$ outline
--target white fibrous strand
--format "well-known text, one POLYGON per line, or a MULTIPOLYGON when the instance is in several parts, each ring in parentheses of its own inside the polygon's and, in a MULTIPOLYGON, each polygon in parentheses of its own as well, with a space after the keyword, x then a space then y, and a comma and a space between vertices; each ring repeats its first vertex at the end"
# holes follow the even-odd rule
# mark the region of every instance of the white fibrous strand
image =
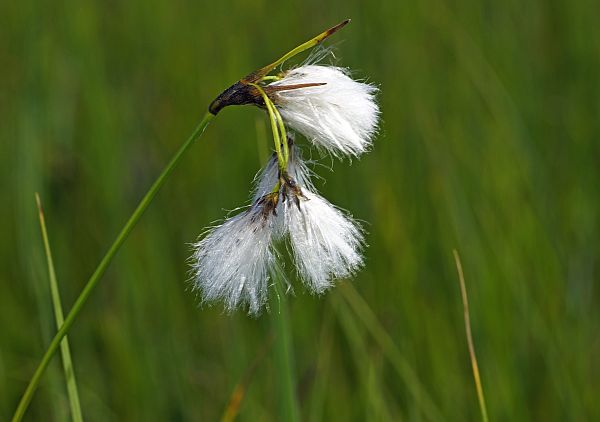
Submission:
POLYGON ((287 125, 305 136, 316 146, 326 150, 336 156, 347 155, 357 156, 368 150, 377 129, 380 112, 375 97, 378 90, 375 86, 354 80, 348 74, 346 69, 334 66, 314 65, 306 65, 287 71, 281 79, 268 85, 272 92, 271 96, 287 125), (283 90, 283 87, 304 84, 323 84, 318 86, 312 86, 296 89, 283 90))
POLYGON ((254 179, 254 189, 252 193, 252 201, 254 202, 272 192, 279 179, 279 172, 277 156, 273 154, 265 167, 258 172, 254 179))
POLYGON ((363 265, 362 248, 364 240, 360 226, 350 217, 315 192, 309 180, 309 171, 295 150, 290 161, 289 170, 290 176, 296 180, 301 191, 301 195, 296 198, 287 197, 284 201, 284 220, 299 276, 312 292, 319 294, 331 287, 335 279, 346 278, 352 275, 363 265))
POLYGON ((271 274, 276 268, 276 252, 271 244, 275 228, 275 216, 273 212, 274 204, 266 198, 256 202, 247 210, 226 220, 220 225, 209 230, 202 239, 193 245, 192 268, 195 288, 199 289, 205 302, 223 300, 226 309, 230 311, 240 306, 247 306, 250 314, 257 314, 267 300, 267 291, 271 274))

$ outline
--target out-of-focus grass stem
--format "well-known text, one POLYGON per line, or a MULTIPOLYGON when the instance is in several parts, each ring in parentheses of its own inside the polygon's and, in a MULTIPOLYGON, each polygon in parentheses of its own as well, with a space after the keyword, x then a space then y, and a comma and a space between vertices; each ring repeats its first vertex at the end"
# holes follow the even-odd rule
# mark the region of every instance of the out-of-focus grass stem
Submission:
POLYGON ((262 346, 257 355, 243 375, 241 379, 235 387, 231 395, 220 422, 233 422, 238 415, 243 400, 246 394, 250 384, 258 368, 268 354, 273 344, 273 337, 271 336, 267 342, 262 346))
POLYGON ((364 325, 381 348, 384 354, 389 360, 402 379, 422 410, 429 420, 436 421, 445 420, 440 411, 429 395, 424 389, 417 375, 406 359, 399 350, 390 335, 379 322, 376 316, 369 306, 353 287, 350 283, 345 283, 339 290, 351 309, 355 312, 358 318, 364 325))
POLYGON ((280 414, 279 420, 296 422, 300 420, 296 392, 296 388, 292 339, 292 333, 289 318, 289 313, 286 295, 282 289, 282 281, 279 276, 275 276, 273 284, 270 299, 271 306, 270 313, 273 322, 275 337, 275 353, 276 369, 279 379, 279 387, 281 396, 278 399, 280 414))
MULTIPOLYGON (((64 319, 57 279, 54 266, 53 259, 48 236, 45 221, 45 217, 38 192, 35 195, 44 247, 47 263, 50 288, 56 323, 58 329, 62 326, 64 319)), ((65 335, 60 344, 68 396, 73 422, 82 422, 83 420, 78 391, 74 370, 69 347, 68 337, 65 335)))
POLYGON ((484 422, 488 422, 488 416, 479 370, 473 342, 471 329, 468 299, 461 261, 457 250, 455 249, 453 252, 459 280, 463 305, 463 310, 466 334, 474 380, 476 387, 479 404, 482 420, 484 422))
POLYGON ((359 374, 361 387, 364 391, 365 400, 361 405, 366 412, 364 416, 365 420, 399 420, 399 415, 393 418, 384 399, 385 395, 382 384, 377 380, 373 380, 372 356, 370 356, 364 341, 363 334, 364 328, 356 321, 356 317, 349 308, 347 302, 343 300, 338 296, 334 296, 333 307, 342 328, 349 343, 349 349, 354 356, 357 370, 359 374), (377 391, 373 394, 373 390, 377 391))

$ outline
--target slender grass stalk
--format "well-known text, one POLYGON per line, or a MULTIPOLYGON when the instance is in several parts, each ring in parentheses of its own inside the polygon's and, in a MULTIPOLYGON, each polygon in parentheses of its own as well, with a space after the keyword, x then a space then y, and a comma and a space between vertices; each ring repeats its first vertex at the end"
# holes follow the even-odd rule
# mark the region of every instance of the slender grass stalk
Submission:
POLYGON ((463 310, 466 334, 474 380, 476 387, 479 404, 482 420, 484 422, 488 422, 488 416, 479 370, 472 337, 467 291, 460 257, 458 252, 455 248, 453 252, 459 280, 463 305, 463 310))
POLYGON ((308 417, 304 416, 308 422, 315 422, 325 420, 324 411, 324 406, 328 396, 330 375, 331 371, 331 362, 334 339, 333 332, 333 316, 332 307, 326 307, 322 319, 322 326, 318 341, 318 348, 319 352, 316 358, 316 366, 315 377, 313 381, 313 387, 310 394, 308 413, 308 417))
MULTIPOLYGON (((321 33, 302 44, 296 47, 285 54, 279 59, 255 72, 254 75, 258 76, 261 78, 268 74, 272 70, 276 67, 282 64, 287 60, 302 52, 307 50, 319 44, 349 23, 351 19, 347 19, 321 33)), ((274 78, 267 76, 267 80, 274 78)))
POLYGON ((12 420, 14 422, 21 421, 45 370, 56 352, 63 338, 67 333, 98 282, 121 246, 126 239, 171 173, 184 155, 204 131, 214 116, 207 112, 194 131, 175 154, 152 185, 124 226, 88 281, 49 346, 28 385, 19 403, 12 420))
POLYGON ((220 422, 231 422, 235 421, 244 398, 251 382, 257 370, 267 356, 273 345, 274 337, 270 336, 269 340, 263 345, 254 359, 235 387, 231 395, 220 422))
MULTIPOLYGON (((40 225, 44 246, 47 262, 49 280, 52 302, 54 310, 57 329, 59 329, 63 323, 64 319, 60 295, 48 236, 46 227, 44 214, 40 198, 37 192, 35 196, 38 210, 40 225)), ((67 389, 68 397, 70 405, 72 418, 73 422, 82 422, 83 420, 79 397, 78 390, 71 357, 68 337, 65 335, 60 344, 67 389)))
POLYGON ((409 390, 428 419, 434 421, 438 421, 445 420, 440 411, 430 396, 423 387, 417 375, 408 362, 397 347, 392 338, 378 321, 376 316, 367 303, 349 283, 346 283, 338 289, 340 291, 350 307, 356 314, 365 327, 381 348, 383 352, 406 384, 409 390))
POLYGON ((270 298, 271 306, 270 314, 272 318, 275 335, 275 354, 276 368, 279 378, 279 386, 281 395, 279 399, 280 420, 294 422, 299 421, 299 412, 296 394, 296 384, 294 366, 294 361, 287 299, 282 289, 282 282, 280 277, 274 277, 274 280, 270 298))
POLYGON ((334 296, 332 300, 337 317, 348 341, 354 358, 359 377, 364 399, 362 403, 362 407, 365 412, 364 417, 365 420, 395 420, 392 416, 385 399, 386 395, 382 384, 373 373, 373 360, 365 346, 364 335, 364 327, 360 326, 356 320, 355 316, 349 309, 347 302, 343 300, 338 296, 334 296))

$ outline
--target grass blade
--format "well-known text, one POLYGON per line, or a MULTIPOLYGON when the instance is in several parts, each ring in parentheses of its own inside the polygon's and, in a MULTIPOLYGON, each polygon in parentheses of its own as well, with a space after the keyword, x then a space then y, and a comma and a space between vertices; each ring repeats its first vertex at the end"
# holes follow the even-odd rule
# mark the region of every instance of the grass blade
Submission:
POLYGON ((234 388, 220 422, 233 422, 237 416, 243 400, 256 371, 266 357, 272 346, 274 338, 271 336, 261 349, 239 381, 234 388))
POLYGON ((323 320, 321 332, 319 336, 318 347, 319 352, 317 356, 316 368, 311 397, 309 401, 308 416, 306 419, 309 422, 321 421, 325 419, 324 410, 326 400, 330 386, 331 359, 333 352, 333 319, 332 308, 326 306, 323 320))
POLYGON ((347 303, 338 297, 334 297, 334 308, 339 322, 351 347, 349 348, 353 354, 357 370, 361 381, 360 383, 366 398, 362 406, 365 412, 364 420, 402 420, 398 414, 393 419, 387 405, 381 382, 373 376, 373 359, 369 354, 365 344, 363 330, 358 324, 355 317, 349 309, 347 303))
POLYGON ((440 411, 433 401, 428 393, 424 389, 417 375, 404 356, 403 356, 391 337, 378 321, 376 316, 369 306, 353 287, 350 283, 345 283, 338 289, 358 318, 364 325, 371 335, 379 345, 384 353, 400 376, 404 381, 407 387, 428 419, 435 421, 439 421, 444 420, 440 411))
POLYGON ((470 318, 468 300, 462 265, 458 251, 454 248, 453 253, 458 274, 462 297, 465 328, 468 346, 475 384, 482 418, 483 422, 488 422, 488 418, 484 395, 479 372, 478 365, 473 342, 470 322, 470 318))
MULTIPOLYGON (((47 262, 50 288, 56 323, 58 329, 62 326, 64 319, 59 290, 50 246, 46 227, 44 214, 39 195, 37 192, 35 196, 38 210, 40 225, 44 246, 47 262)), ((74 422, 82 422, 83 420, 79 397, 75 375, 67 336, 65 335, 60 344, 62 358, 72 419, 74 422)))

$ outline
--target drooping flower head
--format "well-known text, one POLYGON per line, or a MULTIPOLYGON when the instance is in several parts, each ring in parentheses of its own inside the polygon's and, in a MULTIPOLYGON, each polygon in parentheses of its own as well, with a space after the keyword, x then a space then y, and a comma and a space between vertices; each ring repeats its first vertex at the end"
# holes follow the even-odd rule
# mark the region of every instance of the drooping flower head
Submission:
POLYGON ((321 293, 331 287, 334 280, 351 276, 364 264, 361 252, 364 240, 360 226, 352 218, 320 196, 312 186, 307 169, 300 156, 298 149, 293 148, 290 161, 290 178, 297 181, 297 190, 290 193, 285 199, 283 206, 285 223, 299 276, 312 292, 321 293))
POLYGON ((378 125, 379 111, 375 96, 378 89, 369 84, 353 80, 348 71, 339 67, 309 64, 283 71, 276 75, 268 75, 290 57, 318 44, 347 24, 349 20, 341 23, 294 49, 275 62, 248 75, 220 94, 210 105, 209 111, 215 115, 228 105, 253 104, 267 110, 274 139, 275 153, 257 177, 251 204, 247 209, 211 229, 195 244, 192 267, 195 287, 201 292, 204 301, 223 300, 228 311, 244 305, 255 315, 266 302, 273 273, 279 270, 276 242, 288 242, 293 256, 298 276, 310 291, 319 294, 331 287, 336 279, 351 277, 363 264, 362 250, 364 240, 361 228, 347 213, 334 206, 317 193, 311 181, 311 173, 294 141, 292 129, 305 136, 312 144, 337 156, 357 156, 369 150, 378 125))
POLYGON ((283 74, 281 79, 270 84, 269 87, 275 87, 316 83, 323 83, 302 89, 275 91, 273 95, 273 102, 278 108, 285 123, 308 138, 313 144, 326 150, 335 155, 352 155, 357 156, 368 150, 377 128, 379 109, 375 99, 377 88, 371 85, 353 80, 346 69, 333 66, 315 65, 306 65, 291 70, 283 74))
POLYGON ((290 143, 290 154, 287 173, 280 177, 277 157, 275 153, 257 177, 251 206, 238 214, 227 219, 220 225, 208 230, 202 239, 193 245, 192 267, 196 288, 201 291, 204 301, 222 300, 227 310, 232 310, 240 306, 247 306, 251 314, 257 314, 267 299, 267 289, 273 273, 280 271, 274 246, 277 241, 288 241, 293 254, 298 276, 311 292, 319 294, 330 288, 335 280, 353 275, 364 264, 361 252, 364 240, 360 226, 349 216, 319 195, 312 184, 309 169, 303 160, 299 148, 290 143), (273 191, 273 185, 282 184, 277 191, 273 191))
POLYGON ((275 200, 265 195, 248 209, 226 220, 220 225, 208 230, 202 239, 193 245, 192 269, 194 274, 195 287, 200 290, 205 301, 223 300, 227 310, 232 310, 241 305, 247 305, 250 313, 257 313, 267 299, 267 287, 272 272, 276 270, 276 254, 272 243, 276 230, 275 200))
POLYGON ((274 63, 254 72, 242 79, 219 95, 211 105, 209 109, 214 115, 227 105, 252 104, 268 108, 272 106, 277 117, 284 124, 302 134, 315 145, 337 156, 348 155, 357 156, 367 151, 376 132, 379 118, 379 110, 375 96, 378 90, 375 86, 352 79, 349 70, 334 66, 309 64, 283 71, 276 75, 271 76, 267 74, 290 57, 321 42, 347 24, 349 19, 332 28, 290 52, 274 63))

